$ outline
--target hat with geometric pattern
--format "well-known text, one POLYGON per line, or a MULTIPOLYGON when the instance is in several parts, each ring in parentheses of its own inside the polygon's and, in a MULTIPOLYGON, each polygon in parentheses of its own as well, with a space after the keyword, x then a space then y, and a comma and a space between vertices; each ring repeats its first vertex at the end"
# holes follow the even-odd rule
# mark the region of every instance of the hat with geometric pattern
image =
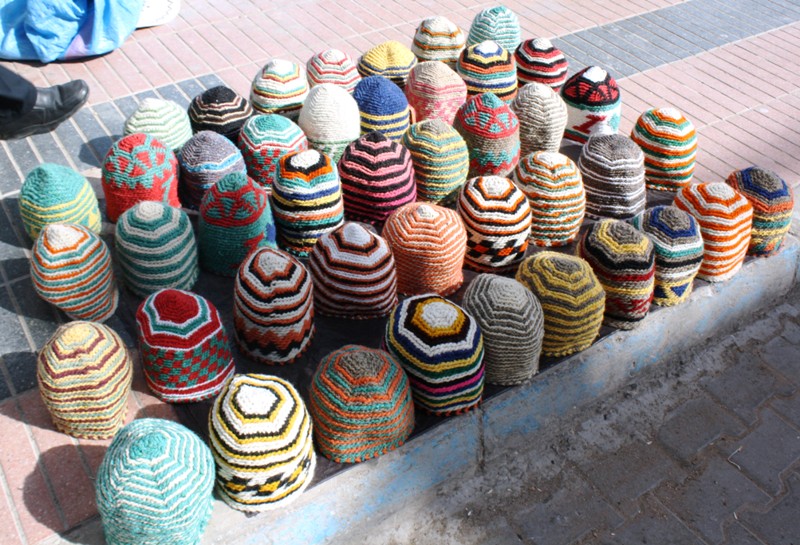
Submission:
POLYGON ((257 183, 269 192, 272 186, 279 159, 286 153, 308 149, 309 143, 305 134, 295 122, 281 115, 275 114, 256 115, 247 120, 240 132, 238 146, 242 153, 247 169, 247 174, 257 183))
POLYGON ((561 96, 567 106, 568 118, 564 138, 579 144, 584 144, 590 136, 607 132, 615 133, 619 128, 621 112, 621 97, 619 88, 615 79, 605 70, 597 66, 590 66, 578 72, 568 79, 560 90, 561 96))
POLYGON ((513 53, 507 50, 494 41, 488 40, 467 47, 462 51, 456 66, 456 70, 466 83, 468 98, 487 92, 491 92, 506 103, 510 103, 517 95, 517 72, 513 53))
POLYGON ((487 92, 470 98, 458 110, 453 125, 465 140, 470 154, 470 164, 469 177, 494 175, 507 176, 512 172, 520 157, 519 120, 511 108, 493 93, 487 92))
POLYGON ((452 69, 440 61, 426 61, 418 64, 410 72, 405 89, 405 93, 410 106, 415 110, 417 122, 434 118, 440 118, 450 126, 459 107, 467 100, 467 87, 462 78, 452 69))

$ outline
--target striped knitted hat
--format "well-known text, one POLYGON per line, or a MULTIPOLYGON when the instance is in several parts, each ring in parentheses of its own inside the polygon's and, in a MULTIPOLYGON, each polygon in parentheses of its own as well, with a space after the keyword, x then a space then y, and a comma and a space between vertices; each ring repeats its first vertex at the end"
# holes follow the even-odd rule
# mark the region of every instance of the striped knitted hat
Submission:
POLYGON ((231 89, 225 86, 216 86, 205 91, 195 97, 189 106, 188 113, 193 132, 210 131, 218 133, 237 143, 239 133, 246 120, 253 114, 253 108, 247 100, 231 89))
POLYGON ((257 374, 234 375, 215 401, 209 416, 209 441, 217 467, 216 481, 220 497, 232 508, 246 512, 260 512, 285 506, 298 497, 312 480, 317 459, 313 447, 312 423, 305 404, 293 386, 287 381, 277 377, 257 374))
POLYGON ((40 393, 57 430, 75 437, 89 439, 106 439, 112 437, 123 424, 127 412, 132 376, 132 362, 121 338, 109 327, 93 322, 75 321, 60 326, 40 351, 37 360, 37 377, 40 393))
POLYGON ((463 267, 467 242, 467 234, 463 222, 456 211, 428 203, 410 203, 395 211, 386 221, 382 234, 391 249, 395 259, 397 271, 398 290, 399 294, 412 295, 432 292, 445 296, 455 292, 463 282, 463 267))
POLYGON ((309 85, 305 70, 297 62, 281 59, 271 59, 258 73, 253 80, 251 87, 250 101, 254 110, 264 114, 279 114, 295 120, 304 101, 309 91, 309 85))
POLYGON ((530 207, 526 195, 507 178, 496 176, 471 178, 461 191, 458 203, 458 210, 464 223, 468 236, 465 264, 468 268, 483 272, 499 272, 514 271, 526 253, 531 227, 531 216, 530 207))
POLYGON ((451 125, 458 109, 467 99, 467 87, 462 78, 444 63, 437 61, 427 61, 419 64, 412 69, 405 88, 405 93, 410 106, 415 110, 417 122, 433 118, 439 118, 451 125))
POLYGON ((558 94, 545 85, 533 82, 521 88, 517 96, 510 105, 518 118, 520 127, 521 154, 523 157, 534 152, 541 151, 558 152, 567 122, 567 111, 566 106, 558 94))
POLYGON ((494 41, 488 40, 468 47, 462 51, 456 66, 456 70, 466 84, 468 96, 470 97, 487 92, 491 92, 506 103, 510 103, 517 95, 517 77, 515 61, 512 53, 494 41))
POLYGON ((397 305, 390 315, 387 325, 384 345, 389 353, 396 357, 407 373, 414 399, 419 407, 432 414, 446 416, 465 412, 476 407, 481 401, 484 385, 484 345, 481 330, 476 320, 457 305, 436 295, 425 294, 407 298, 397 305))
POLYGON ((552 247, 562 246, 571 243, 578 235, 585 214, 586 197, 581 175, 575 163, 565 155, 555 152, 535 152, 524 157, 515 169, 513 177, 514 182, 528 198, 532 219, 530 241, 537 246, 552 247))
POLYGON ((400 365, 391 355, 384 351, 355 345, 346 345, 324 357, 315 371, 309 390, 309 401, 308 408, 314 422, 314 434, 318 448, 323 455, 339 463, 356 463, 377 457, 402 445, 412 432, 414 425, 414 409, 407 377, 400 365))
POLYGON ((70 223, 82 225, 96 233, 101 233, 101 220, 98 201, 94 191, 86 178, 70 168, 52 163, 44 163, 31 170, 26 177, 19 194, 19 208, 23 226, 31 239, 36 239, 41 229, 50 224, 59 223, 70 223))
POLYGON ((280 157, 289 152, 306 150, 310 146, 305 134, 296 123, 283 116, 275 114, 269 115, 257 115, 249 119, 244 125, 240 133, 238 145, 244 158, 248 175, 260 185, 270 191, 280 157))
POLYGON ((351 95, 343 87, 330 84, 321 84, 312 88, 299 114, 298 123, 300 127, 305 133, 311 148, 330 156, 334 163, 338 162, 346 146, 358 138, 361 133, 361 120, 358 105, 351 95))
POLYGON ((240 264, 249 253, 259 246, 276 246, 276 231, 266 191, 243 174, 235 173, 226 176, 211 188, 205 195, 201 204, 198 225, 199 257, 200 266, 205 270, 214 274, 231 277, 235 275, 240 264))
POLYGON ((622 329, 633 329, 646 317, 653 299, 655 266, 654 245, 648 237, 626 222, 612 219, 604 219, 591 225, 581 238, 576 253, 589 263, 606 294, 605 317, 605 324, 622 329))
POLYGON ((392 140, 399 141, 407 130, 409 126, 411 116, 408 101, 400 88, 390 80, 381 76, 370 76, 361 80, 355 88, 353 95, 359 107, 361 119, 361 133, 365 134, 376 130, 383 133, 392 140))
POLYGON ((188 209, 198 209, 204 194, 217 182, 230 173, 239 173, 246 174, 246 167, 241 151, 229 140, 220 134, 210 131, 201 131, 194 135, 184 146, 179 154, 180 174, 179 194, 181 201, 188 209))
POLYGON ((233 313, 237 343, 241 351, 251 359, 260 363, 281 365, 292 363, 307 349, 314 333, 314 312, 312 284, 308 271, 297 259, 285 252, 268 248, 261 248, 248 256, 238 271, 234 286, 234 304, 233 313))
POLYGON ((500 5, 490 8, 484 8, 474 18, 469 31, 466 44, 468 46, 477 44, 487 40, 493 40, 509 51, 515 51, 521 41, 520 23, 515 13, 505 6, 500 5))
POLYGON ((486 382, 493 384, 512 385, 522 383, 530 378, 539 371, 539 362, 544 332, 544 318, 541 306, 534 294, 516 280, 492 274, 480 274, 470 283, 464 294, 463 307, 476 320, 484 336, 485 352, 486 382))
POLYGON ((330 84, 341 87, 348 93, 352 93, 361 78, 352 59, 348 54, 337 49, 328 49, 311 57, 306 66, 308 83, 312 89, 317 85, 330 84))
POLYGON ((517 75, 520 88, 529 83, 539 83, 547 86, 558 92, 567 80, 568 62, 561 50, 557 48, 546 38, 534 38, 522 42, 514 52, 517 68, 517 75))
POLYGON ((466 180, 469 167, 469 155, 465 141, 458 132, 441 119, 433 118, 412 125, 401 142, 411 155, 417 187, 417 200, 436 203, 446 203, 455 199, 466 180))
POLYGON ((112 267, 111 256, 105 244, 96 234, 82 226, 71 224, 51 224, 42 229, 33 246, 30 271, 34 288, 41 298, 57 307, 73 319, 103 322, 113 315, 117 307, 119 295, 112 267))
POLYGON ((210 450, 196 434, 180 424, 168 420, 144 418, 133 421, 122 429, 113 439, 98 470, 96 484, 96 499, 107 543, 111 545, 125 545, 137 543, 156 543, 174 545, 194 545, 200 542, 212 514, 215 467, 210 450))
POLYGON ((460 28, 444 16, 435 16, 424 19, 416 29, 411 49, 420 62, 425 61, 441 61, 454 67, 461 51, 465 46, 466 37, 460 28))
POLYGON ((464 138, 470 154, 470 164, 469 177, 494 175, 507 176, 512 172, 520 157, 519 121, 515 113, 500 99, 492 93, 484 93, 469 99, 458 111, 453 126, 464 138))
POLYGON ((406 46, 399 42, 391 40, 377 45, 365 52, 358 61, 357 68, 362 77, 375 76, 382 76, 389 79, 402 89, 405 85, 410 71, 417 63, 417 58, 406 46))
POLYGON ((565 139, 581 144, 585 143, 592 134, 600 134, 604 131, 616 132, 619 127, 621 112, 621 100, 620 91, 614 78, 603 69, 595 65, 584 69, 570 77, 561 89, 561 95, 567 107, 568 117, 567 127, 564 134, 565 139))
POLYGON ((694 169, 697 146, 697 139, 694 125, 677 110, 673 108, 659 108, 645 111, 639 118, 631 133, 631 137, 643 150, 645 161, 645 176, 647 189, 675 191, 691 183, 694 169))
POLYGON ((634 218, 632 224, 646 234, 653 243, 655 251, 655 282, 653 303, 662 306, 672 306, 684 302, 692 292, 693 281, 700 267, 703 257, 703 241, 697 221, 689 214, 674 206, 657 206, 647 209, 641 217, 634 218))
POLYGON ((121 138, 111 147, 103 162, 101 180, 106 202, 106 214, 109 221, 116 222, 118 217, 126 210, 139 202, 151 200, 164 202, 171 206, 180 207, 178 196, 178 162, 174 153, 153 136, 141 133, 136 133, 121 138))
POLYGON ((145 98, 140 104, 136 111, 127 118, 123 131, 124 135, 130 135, 138 133, 145 133, 162 142, 168 148, 176 152, 192 137, 192 127, 186 110, 173 101, 154 98, 145 98))
POLYGON ((592 136, 582 148, 578 163, 582 176, 586 193, 586 215, 593 218, 604 217, 627 220, 642 213, 646 205, 646 196, 644 158, 641 148, 626 136, 617 134, 592 136))
POLYGON ((732 172, 727 179, 727 183, 739 192, 749 201, 753 208, 752 234, 747 254, 765 257, 777 253, 781 246, 785 237, 791 226, 791 220, 794 207, 793 191, 776 173, 756 166, 752 166, 745 169, 732 172))
POLYGON ((397 302, 397 283, 394 258, 387 244, 382 238, 356 223, 347 222, 342 226, 320 237, 310 256, 308 265, 314 285, 314 305, 319 314, 347 318, 366 319, 386 316, 397 302))

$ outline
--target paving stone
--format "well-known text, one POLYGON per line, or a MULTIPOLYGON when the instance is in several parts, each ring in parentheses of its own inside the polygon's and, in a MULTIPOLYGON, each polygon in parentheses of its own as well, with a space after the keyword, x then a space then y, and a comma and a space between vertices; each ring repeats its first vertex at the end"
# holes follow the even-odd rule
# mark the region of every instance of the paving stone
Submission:
POLYGON ((682 20, 685 16, 679 13, 674 13, 678 6, 674 6, 666 9, 656 11, 643 15, 645 19, 667 31, 676 35, 681 39, 694 45, 700 48, 700 51, 705 51, 714 47, 715 44, 705 39, 699 34, 697 29, 687 24, 685 26, 682 20))
POLYGON ((775 505, 765 513, 749 512, 739 515, 740 520, 744 527, 751 531, 765 542, 771 545, 785 544, 789 545, 797 543, 797 519, 800 512, 800 475, 794 474, 787 481, 788 493, 775 505))
POLYGON ((23 249, 23 244, 6 212, 4 205, 12 206, 16 208, 18 213, 17 199, 13 198, 0 205, 0 264, 5 274, 6 279, 10 281, 16 279, 29 273, 29 260, 23 249))
POLYGON ((97 166, 97 161, 93 154, 84 152, 85 143, 83 136, 80 134, 73 120, 71 119, 60 125, 53 133, 61 143, 67 155, 71 158, 79 172, 83 172, 89 169, 97 166))
POLYGON ((38 350, 43 346, 56 330, 60 323, 59 313, 53 306, 39 297, 34 288, 30 277, 26 277, 13 284, 13 292, 17 299, 21 312, 21 317, 25 322, 27 328, 35 345, 33 349, 38 350))
POLYGON ((571 43, 571 42, 560 39, 553 39, 552 41, 553 45, 561 50, 567 58, 569 63, 569 74, 571 75, 579 71, 584 67, 593 65, 599 62, 593 57, 571 43))
POLYGON ((139 103, 134 97, 129 96, 121 98, 115 100, 114 103, 117 107, 125 119, 134 113, 138 107, 139 103))
POLYGON ((14 390, 18 394, 37 387, 37 373, 36 368, 37 354, 32 351, 26 351, 24 352, 16 352, 4 354, 2 358, 11 379, 14 390))
POLYGON ((21 186, 21 181, 20 176, 17 172, 5 147, 0 141, 0 170, 3 174, 0 178, 0 194, 3 194, 18 190, 21 186))
POLYGON ((202 85, 207 89, 217 86, 225 84, 219 77, 214 74, 207 74, 209 75, 204 75, 197 78, 198 82, 202 85))
POLYGON ((0 355, 9 353, 30 351, 32 349, 29 345, 11 299, 11 295, 7 286, 5 287, 0 287, 0 355))
POLYGON ((178 104, 183 108, 188 108, 190 100, 181 90, 180 88, 175 85, 168 85, 155 89, 164 99, 172 101, 178 104))
POLYGON ((745 430, 744 426, 732 415, 707 397, 703 396, 689 401, 683 404, 668 416, 658 433, 658 439, 670 450, 680 458, 686 461, 690 460, 704 448, 723 434, 738 435, 745 430))
MULTIPOLYGON (((781 336, 785 339, 791 344, 800 347, 800 327, 795 323, 791 321, 786 321, 781 336)), ((800 348, 798 348, 798 352, 800 352, 800 348)))
POLYGON ((86 142, 82 148, 81 152, 85 161, 95 166, 100 166, 103 159, 113 143, 111 139, 99 122, 97 117, 92 108, 85 108, 78 111, 73 117, 76 124, 83 134, 86 142))
POLYGON ((124 128, 125 118, 114 105, 115 104, 109 102, 94 106, 95 112, 106 129, 111 136, 112 141, 115 141, 122 137, 124 128))
MULTIPOLYGON (((704 51, 703 47, 695 43, 689 41, 681 37, 660 25, 661 19, 657 20, 654 15, 649 14, 645 14, 641 16, 630 19, 638 25, 642 27, 646 31, 647 35, 652 36, 674 45, 675 51, 683 57, 687 57, 704 51)), ((627 21, 621 21, 620 24, 625 24, 627 21)))
MULTIPOLYGON (((694 2, 687 2, 679 4, 673 7, 672 16, 677 15, 677 20, 673 19, 673 24, 694 33, 704 41, 709 42, 714 46, 720 46, 732 41, 732 37, 720 29, 718 19, 707 19, 714 16, 710 13, 706 13, 707 8, 696 4, 701 3, 702 0, 694 2)), ((695 38, 686 38, 692 40, 695 38)))
POLYGON ((796 426, 800 428, 800 392, 796 392, 794 395, 788 398, 781 397, 773 399, 770 404, 771 408, 773 409, 796 426))
POLYGON ((649 62, 654 66, 658 66, 669 62, 673 62, 682 58, 674 52, 674 48, 669 47, 666 41, 645 32, 643 28, 635 24, 635 17, 634 21, 630 20, 612 23, 603 26, 603 29, 614 35, 621 47, 628 49, 628 44, 634 47, 633 51, 640 52, 649 56, 649 62))
POLYGON ((724 545, 766 545, 765 543, 756 537, 750 532, 742 526, 740 522, 736 522, 727 526, 724 531, 725 536, 724 545))
POLYGON ((30 137, 29 141, 33 144, 41 159, 40 163, 52 163, 72 167, 69 161, 59 147, 52 133, 45 133, 36 135, 30 137))
MULTIPOLYGON (((0 376, 0 401, 10 397, 12 393, 10 388, 6 381, 5 377, 0 376)), ((2 360, 2 357, 0 357, 0 360, 2 360)))
POLYGON ((654 56, 647 51, 632 45, 624 40, 624 37, 613 31, 613 27, 609 29, 605 26, 593 28, 586 31, 594 36, 599 40, 598 46, 613 55, 620 58, 626 63, 640 70, 644 70, 664 64, 664 61, 659 58, 654 56))
POLYGON ((623 526, 615 530, 602 532, 598 538, 588 543, 599 545, 638 545, 650 543, 661 545, 704 545, 704 542, 691 532, 678 518, 664 510, 656 500, 645 501, 642 510, 638 515, 623 526))
POLYGON ((190 99, 190 102, 195 97, 203 92, 205 88, 193 78, 191 79, 183 80, 177 84, 190 99))
MULTIPOLYGON (((615 78, 619 78, 636 73, 636 69, 596 47, 590 41, 592 38, 586 34, 586 31, 582 31, 561 38, 560 43, 566 43, 574 48, 583 52, 591 61, 585 65, 597 65, 611 72, 615 78)), ((577 68, 576 72, 582 69, 583 66, 577 68)))
POLYGON ((782 337, 776 337, 759 349, 762 358, 766 364, 784 375, 796 385, 800 387, 800 365, 797 364, 800 353, 800 347, 788 341, 782 337))
POLYGON ((12 190, 16 190, 20 189, 25 176, 34 168, 39 165, 40 161, 36 156, 32 147, 28 139, 21 139, 7 141, 10 154, 17 166, 21 176, 19 177, 12 171, 11 177, 16 179, 15 186, 12 190))

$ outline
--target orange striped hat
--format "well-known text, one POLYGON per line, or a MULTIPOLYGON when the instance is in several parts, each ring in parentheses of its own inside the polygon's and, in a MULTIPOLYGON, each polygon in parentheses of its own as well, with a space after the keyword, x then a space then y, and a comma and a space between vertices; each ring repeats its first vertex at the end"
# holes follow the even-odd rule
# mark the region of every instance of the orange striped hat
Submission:
POLYGON ((641 147, 645 157, 645 179, 647 188, 664 191, 675 191, 691 183, 694 170, 697 147, 697 138, 694 125, 675 108, 658 108, 648 110, 641 114, 631 133, 631 139, 641 147))

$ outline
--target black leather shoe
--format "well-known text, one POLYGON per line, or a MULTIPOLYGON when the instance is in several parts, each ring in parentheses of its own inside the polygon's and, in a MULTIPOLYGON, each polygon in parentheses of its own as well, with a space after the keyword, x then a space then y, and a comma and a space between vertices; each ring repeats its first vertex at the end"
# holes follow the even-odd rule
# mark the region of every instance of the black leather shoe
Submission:
POLYGON ((81 108, 87 100, 89 95, 89 88, 84 80, 75 80, 65 84, 44 88, 37 88, 37 96, 33 109, 25 114, 6 120, 0 121, 0 139, 16 139, 51 131, 81 108))

